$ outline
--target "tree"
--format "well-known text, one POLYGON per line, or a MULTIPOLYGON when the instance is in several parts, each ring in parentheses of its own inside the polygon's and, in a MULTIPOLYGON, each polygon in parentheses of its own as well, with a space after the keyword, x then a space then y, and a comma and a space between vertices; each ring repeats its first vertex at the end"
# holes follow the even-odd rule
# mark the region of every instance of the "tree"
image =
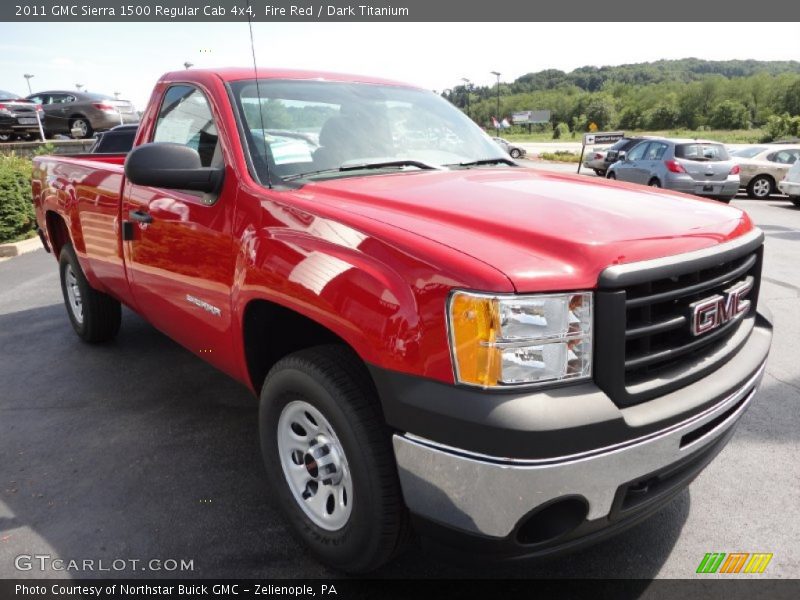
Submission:
POLYGON ((784 97, 784 109, 791 115, 800 115, 800 78, 787 88, 784 97))
POLYGON ((740 102, 732 100, 725 100, 716 105, 713 109, 709 119, 709 123, 713 128, 722 129, 744 129, 748 128, 750 124, 749 117, 750 114, 746 106, 740 102))
POLYGON ((665 103, 661 103, 646 114, 646 121, 649 128, 657 130, 668 129, 675 127, 678 123, 679 115, 678 109, 673 105, 665 103))
POLYGON ((601 96, 591 100, 586 107, 585 111, 586 117, 590 123, 595 123, 600 130, 603 130, 611 127, 616 118, 616 110, 613 101, 609 98, 601 96))

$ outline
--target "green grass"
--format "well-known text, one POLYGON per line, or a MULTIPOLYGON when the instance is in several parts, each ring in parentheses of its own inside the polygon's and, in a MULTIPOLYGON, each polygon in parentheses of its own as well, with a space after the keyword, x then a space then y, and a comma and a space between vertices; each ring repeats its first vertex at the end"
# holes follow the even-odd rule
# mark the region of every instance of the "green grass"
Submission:
MULTIPOLYGON (((686 129, 672 129, 674 130, 650 131, 624 131, 629 135, 643 135, 676 138, 707 139, 727 143, 755 144, 760 142, 764 135, 763 129, 697 131, 686 129)), ((551 132, 517 133, 507 133, 501 131, 501 136, 511 141, 520 142, 574 142, 581 143, 582 135, 577 133, 573 138, 571 135, 560 139, 553 139, 551 132)), ((494 135, 494 130, 489 130, 490 134, 494 135)))
POLYGON ((545 160, 562 162, 573 163, 578 163, 580 159, 579 153, 577 153, 566 151, 558 151, 554 152, 544 152, 539 154, 539 158, 545 160))

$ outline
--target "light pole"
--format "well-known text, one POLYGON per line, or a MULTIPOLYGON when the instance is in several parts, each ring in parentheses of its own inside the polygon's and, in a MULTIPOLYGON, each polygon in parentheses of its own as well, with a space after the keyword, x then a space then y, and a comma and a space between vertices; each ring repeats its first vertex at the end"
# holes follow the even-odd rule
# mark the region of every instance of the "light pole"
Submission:
POLYGON ((84 86, 84 84, 78 83, 75 84, 77 91, 79 91, 80 92, 84 86))
POLYGON ((118 100, 122 92, 116 91, 112 93, 117 101, 118 100))
POLYGON ((492 71, 491 74, 495 75, 497 79, 497 115, 496 119, 497 125, 496 127, 497 131, 497 137, 499 137, 500 127, 500 79, 501 73, 496 71, 492 71))
POLYGON ((187 70, 191 68, 194 64, 188 61, 187 61, 183 63, 183 65, 187 70))
POLYGON ((24 79, 25 77, 27 85, 29 92, 29 94, 33 94, 32 93, 31 85, 29 80, 35 76, 32 74, 24 74, 24 79))
POLYGON ((460 79, 464 82, 464 86, 466 91, 466 104, 467 116, 471 119, 470 110, 470 89, 471 81, 467 78, 460 79))

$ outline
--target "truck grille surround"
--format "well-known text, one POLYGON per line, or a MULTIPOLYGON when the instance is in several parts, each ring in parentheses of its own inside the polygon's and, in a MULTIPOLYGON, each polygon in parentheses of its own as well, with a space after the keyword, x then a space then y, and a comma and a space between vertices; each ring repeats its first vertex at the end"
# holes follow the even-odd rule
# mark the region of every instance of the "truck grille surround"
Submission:
POLYGON ((747 340, 755 324, 763 255, 763 234, 759 230, 716 248, 674 257, 611 267, 600 274, 596 299, 594 377, 596 382, 618 406, 630 406, 670 392, 693 383, 721 366, 737 353, 747 340), (751 304, 744 314, 706 333, 694 336, 690 328, 690 304, 720 294, 733 285, 749 280, 753 286, 747 297, 751 304))

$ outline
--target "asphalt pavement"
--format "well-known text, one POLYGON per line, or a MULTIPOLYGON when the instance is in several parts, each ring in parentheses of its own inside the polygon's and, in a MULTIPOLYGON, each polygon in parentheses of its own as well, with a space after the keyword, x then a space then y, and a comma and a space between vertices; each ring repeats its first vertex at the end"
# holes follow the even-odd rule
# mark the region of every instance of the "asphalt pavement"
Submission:
MULTIPOLYGON (((264 479, 258 447, 255 404, 248 391, 173 342, 126 309, 118 340, 103 346, 86 346, 73 334, 62 303, 55 260, 42 250, 0 263, 0 577, 64 577, 65 572, 16 569, 17 556, 40 554, 56 559, 128 560, 123 570, 81 572, 82 577, 132 576, 285 578, 338 576, 314 560, 291 534, 271 500, 272 492, 264 479), (191 571, 165 571, 171 560, 193 561, 191 571), (161 570, 140 570, 151 559, 161 560, 161 570)), ((773 312, 776 325, 774 343, 762 389, 730 444, 688 489, 652 518, 610 540, 563 557, 493 566, 463 566, 413 549, 375 575, 382 577, 525 577, 691 578, 706 552, 769 552, 775 555, 763 577, 800 577, 800 519, 796 518, 800 488, 800 409, 800 320, 797 315, 800 304, 800 211, 784 200, 754 201, 738 200, 733 203, 748 212, 767 234, 763 301, 773 312)))

